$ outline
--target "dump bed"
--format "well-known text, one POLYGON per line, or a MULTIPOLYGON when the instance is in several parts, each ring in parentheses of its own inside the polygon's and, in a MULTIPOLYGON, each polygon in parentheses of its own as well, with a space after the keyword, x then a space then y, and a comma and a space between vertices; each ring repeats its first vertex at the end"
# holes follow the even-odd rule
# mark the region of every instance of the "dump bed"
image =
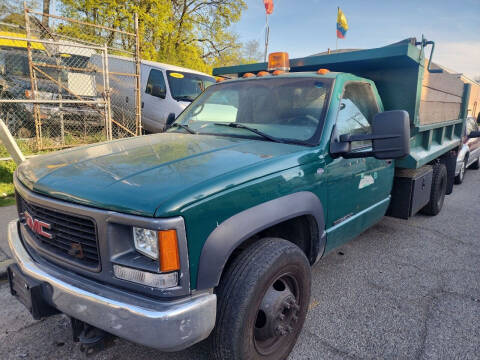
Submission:
MULTIPOLYGON (((469 97, 470 85, 463 82, 459 74, 452 74, 431 63, 428 71, 429 61, 425 59, 424 47, 432 42, 421 41, 419 44, 413 37, 390 45, 373 49, 338 52, 289 60, 291 72, 315 71, 322 67, 332 71, 351 73, 374 81, 381 97, 385 110, 405 110, 409 112, 411 124, 411 152, 409 156, 396 162, 398 167, 407 168, 417 168, 459 146, 469 97)), ((267 62, 213 69, 213 75, 227 75, 240 76, 248 72, 255 73, 267 69, 267 62)))

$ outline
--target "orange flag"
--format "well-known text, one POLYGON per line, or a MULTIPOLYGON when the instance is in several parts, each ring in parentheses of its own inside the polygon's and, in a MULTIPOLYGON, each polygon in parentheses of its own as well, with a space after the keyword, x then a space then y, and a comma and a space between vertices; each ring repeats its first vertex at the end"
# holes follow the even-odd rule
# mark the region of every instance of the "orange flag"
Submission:
POLYGON ((266 11, 267 14, 269 15, 273 13, 274 7, 273 0, 264 0, 264 4, 266 11))

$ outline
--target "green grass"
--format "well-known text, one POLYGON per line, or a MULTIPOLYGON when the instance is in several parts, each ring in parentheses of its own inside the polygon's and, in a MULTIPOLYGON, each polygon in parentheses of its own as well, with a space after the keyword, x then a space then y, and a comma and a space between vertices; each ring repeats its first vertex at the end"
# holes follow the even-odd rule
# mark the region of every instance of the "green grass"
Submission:
POLYGON ((12 161, 0 161, 0 206, 4 206, 11 205, 15 203, 14 193, 13 178, 13 173, 16 168, 16 164, 12 161))

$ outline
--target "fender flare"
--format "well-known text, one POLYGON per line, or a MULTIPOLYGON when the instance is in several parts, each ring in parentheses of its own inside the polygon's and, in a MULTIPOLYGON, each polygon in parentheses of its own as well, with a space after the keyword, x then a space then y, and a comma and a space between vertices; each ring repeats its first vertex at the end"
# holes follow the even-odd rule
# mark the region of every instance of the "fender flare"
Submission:
POLYGON ((287 220, 304 215, 310 215, 315 219, 318 230, 318 235, 312 247, 314 251, 314 263, 322 256, 325 248, 326 238, 324 212, 322 204, 319 198, 311 192, 305 191, 291 194, 260 204, 236 214, 219 224, 209 236, 203 246, 199 262, 199 268, 197 276, 197 290, 215 288, 219 283, 224 267, 233 251, 246 240, 263 230, 287 220))

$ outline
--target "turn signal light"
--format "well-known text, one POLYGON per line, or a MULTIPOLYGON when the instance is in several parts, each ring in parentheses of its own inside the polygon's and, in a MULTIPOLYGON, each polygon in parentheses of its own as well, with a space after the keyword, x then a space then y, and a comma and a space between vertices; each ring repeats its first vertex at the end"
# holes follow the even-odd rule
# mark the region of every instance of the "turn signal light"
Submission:
POLYGON ((257 73, 257 77, 262 77, 271 75, 270 74, 270 73, 266 71, 259 71, 261 72, 257 73))
POLYGON ((284 71, 288 71, 290 70, 289 57, 288 53, 284 52, 275 52, 277 53, 273 53, 269 54, 268 67, 268 71, 280 70, 284 71))
POLYGON ((251 73, 246 73, 241 77, 246 78, 255 77, 255 74, 251 73))
POLYGON ((279 70, 275 70, 272 74, 275 76, 280 75, 285 73, 285 71, 279 70))
POLYGON ((173 271, 180 270, 180 263, 178 247, 178 240, 176 230, 167 230, 163 231, 158 231, 158 248, 160 267, 160 272, 168 272, 173 271))

